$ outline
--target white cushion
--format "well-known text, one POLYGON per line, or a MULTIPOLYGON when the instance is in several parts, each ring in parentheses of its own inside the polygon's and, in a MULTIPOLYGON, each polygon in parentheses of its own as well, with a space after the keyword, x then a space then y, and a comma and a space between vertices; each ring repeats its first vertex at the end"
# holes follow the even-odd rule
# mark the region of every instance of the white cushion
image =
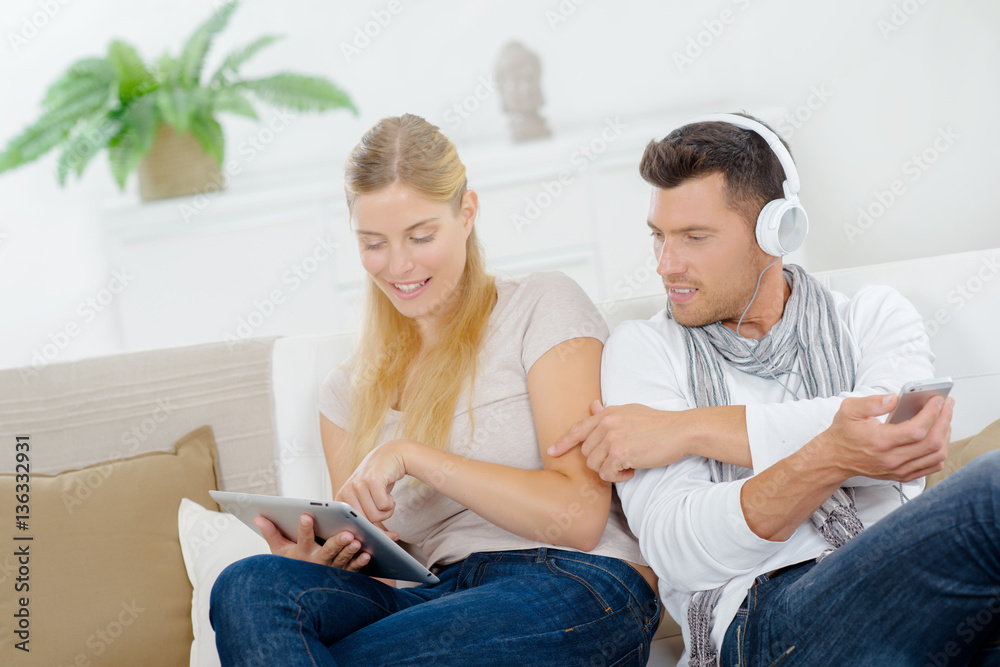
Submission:
POLYGON ((232 515, 208 510, 192 500, 183 498, 178 513, 179 538, 186 570, 193 588, 192 605, 192 623, 194 639, 191 648, 191 667, 219 667, 220 663, 215 643, 215 634, 209 619, 210 596, 213 585, 219 574, 230 564, 245 557, 269 553, 266 542, 249 528, 232 515))

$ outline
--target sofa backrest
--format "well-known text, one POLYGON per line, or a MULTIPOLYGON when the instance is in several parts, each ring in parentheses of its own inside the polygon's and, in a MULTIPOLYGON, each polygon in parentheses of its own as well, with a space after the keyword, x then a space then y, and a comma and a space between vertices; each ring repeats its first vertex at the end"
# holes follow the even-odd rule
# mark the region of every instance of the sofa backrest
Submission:
MULTIPOLYGON (((30 367, 0 370, 0 441, 13 444, 15 434, 32 436, 32 472, 54 474, 110 460, 130 457, 148 452, 170 450, 178 439, 200 426, 211 425, 217 445, 220 485, 225 489, 275 494, 278 490, 273 449, 271 386, 272 338, 261 337, 233 343, 212 343, 110 355, 50 365, 39 369, 30 367)), ((13 471, 14 456, 0 459, 0 473, 13 471)))
MULTIPOLYGON (((898 290, 913 303, 923 317, 931 345, 937 356, 936 375, 953 377, 956 407, 952 436, 955 441, 978 432, 1000 417, 1000 348, 990 345, 1000 327, 1000 248, 817 273, 817 277, 832 290, 852 295, 865 285, 890 285, 898 290)), ((284 495, 330 498, 332 493, 319 437, 317 391, 326 374, 349 355, 353 336, 347 335, 280 338, 275 344, 273 366, 275 413, 274 426, 279 488, 284 495)), ((626 319, 646 319, 664 307, 664 296, 656 295, 598 304, 611 329, 626 319)), ((902 358, 909 352, 905 348, 898 351, 902 358)))

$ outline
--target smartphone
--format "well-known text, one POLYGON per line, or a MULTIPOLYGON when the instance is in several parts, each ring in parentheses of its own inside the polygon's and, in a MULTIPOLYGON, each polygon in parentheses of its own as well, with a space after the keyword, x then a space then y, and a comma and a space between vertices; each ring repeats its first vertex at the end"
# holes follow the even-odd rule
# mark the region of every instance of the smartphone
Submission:
POLYGON ((900 391, 897 406, 887 419, 886 423, 895 424, 904 422, 912 418, 935 396, 947 397, 954 384, 949 377, 926 380, 907 382, 900 391))

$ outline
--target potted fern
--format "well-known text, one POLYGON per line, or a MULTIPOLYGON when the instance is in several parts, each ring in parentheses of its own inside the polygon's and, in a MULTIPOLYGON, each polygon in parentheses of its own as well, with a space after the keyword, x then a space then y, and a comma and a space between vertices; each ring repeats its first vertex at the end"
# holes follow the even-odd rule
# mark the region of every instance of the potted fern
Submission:
POLYGON ((48 90, 42 102, 43 112, 36 122, 10 141, 0 156, 0 172, 26 164, 60 147, 57 177, 62 186, 71 172, 80 177, 88 163, 102 148, 107 150, 112 174, 122 190, 130 173, 139 170, 141 197, 146 200, 194 193, 221 186, 219 171, 225 152, 224 134, 216 116, 224 112, 257 119, 251 98, 300 112, 319 111, 342 108, 358 113, 348 94, 324 78, 285 73, 254 79, 239 78, 239 67, 280 37, 269 34, 231 52, 210 77, 203 73, 205 59, 215 35, 225 28, 238 3, 224 3, 190 36, 177 58, 165 54, 154 65, 146 65, 133 47, 118 39, 110 44, 106 58, 88 57, 73 64, 48 90))

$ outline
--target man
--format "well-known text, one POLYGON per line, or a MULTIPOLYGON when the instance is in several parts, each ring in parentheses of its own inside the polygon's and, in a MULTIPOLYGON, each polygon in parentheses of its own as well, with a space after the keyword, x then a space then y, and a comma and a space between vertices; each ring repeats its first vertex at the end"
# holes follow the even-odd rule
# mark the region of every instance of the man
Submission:
POLYGON ((933 377, 933 356, 926 345, 901 358, 898 352, 907 342, 926 339, 918 313, 899 293, 884 287, 865 288, 852 298, 830 292, 797 266, 783 266, 774 244, 759 246, 758 216, 769 201, 794 198, 798 181, 786 147, 766 128, 735 117, 686 125, 647 147, 639 171, 653 187, 649 221, 669 306, 648 321, 628 321, 614 331, 603 353, 602 390, 607 409, 595 403, 594 416, 578 424, 549 450, 557 456, 580 443, 591 467, 616 484, 628 520, 657 576, 663 604, 683 629, 686 651, 681 665, 959 665, 1000 665, 1000 532, 993 508, 1000 503, 1000 457, 989 454, 920 497, 924 476, 941 469, 949 440, 953 400, 932 399, 911 421, 893 425, 878 419, 895 408, 897 390, 907 381, 933 377))

